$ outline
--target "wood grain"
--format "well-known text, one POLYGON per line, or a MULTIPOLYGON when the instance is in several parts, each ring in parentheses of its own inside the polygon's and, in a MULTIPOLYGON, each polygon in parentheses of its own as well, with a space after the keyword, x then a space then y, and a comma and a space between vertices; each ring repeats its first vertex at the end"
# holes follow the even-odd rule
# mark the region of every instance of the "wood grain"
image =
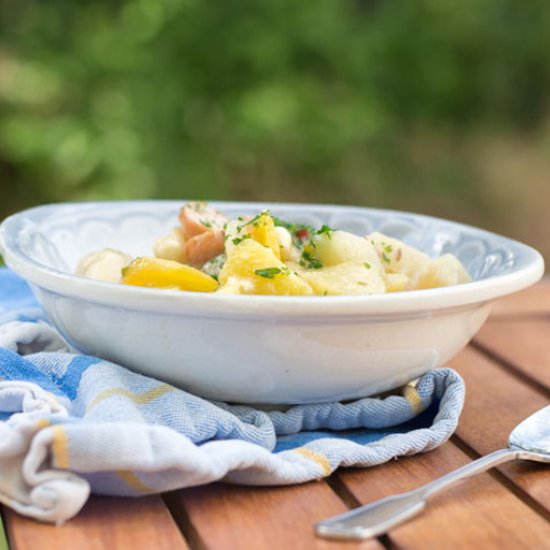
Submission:
POLYGON ((491 322, 486 323, 476 337, 476 342, 491 353, 502 358, 519 370, 550 390, 550 316, 548 321, 544 319, 534 320, 491 322))
MULTIPOLYGON (((497 364, 473 349, 466 349, 452 362, 452 366, 463 376, 467 389, 467 397, 465 407, 461 417, 457 432, 458 437, 479 454, 486 454, 492 451, 506 446, 509 434, 520 421, 544 406, 548 405, 547 397, 515 377, 497 364)), ((497 468, 516 485, 548 511, 550 511, 550 473, 548 466, 532 463, 516 463, 503 465, 497 468)))
POLYGON ((21 516, 6 508, 4 515, 11 550, 62 550, 66 549, 93 550, 129 549, 136 550, 185 550, 189 548, 160 497, 145 497, 137 499, 126 499, 93 496, 79 515, 62 526, 47 524, 21 516))
POLYGON ((550 314, 550 277, 547 276, 539 283, 523 291, 518 292, 495 302, 492 312, 492 317, 496 319, 503 317, 517 317, 542 316, 550 314))
MULTIPOLYGON (((408 549, 444 548, 448 550, 477 548, 543 548, 550 538, 550 525, 506 488, 488 474, 484 474, 451 488, 433 498, 424 512, 410 521, 389 531, 389 540, 399 548, 408 549), (525 525, 530 526, 526 534, 525 525)), ((403 458, 381 466, 363 471, 351 470, 343 471, 339 476, 355 497, 364 504, 386 496, 413 489, 457 468, 471 459, 450 442, 441 447, 425 455, 403 458)))
POLYGON ((242 487, 219 484, 171 493, 167 499, 168 505, 185 532, 192 525, 194 532, 191 538, 195 546, 202 549, 222 550, 243 549, 266 550, 280 549, 307 550, 312 549, 325 550, 350 549, 373 550, 384 548, 376 540, 359 543, 342 543, 315 538, 313 524, 326 517, 346 511, 346 507, 325 482, 313 482, 304 485, 287 487, 242 487))
MULTIPOLYGON (((314 522, 347 510, 343 501, 324 481, 299 486, 271 488, 236 487, 220 484, 174 492, 165 496, 170 511, 159 496, 128 500, 94 496, 80 514, 61 528, 43 524, 4 509, 4 524, 12 550, 118 549, 207 550, 252 548, 259 550, 280 548, 329 550, 343 548, 380 549, 384 546, 376 540, 359 543, 340 543, 316 538, 313 533, 314 522)), ((418 486, 448 472, 478 456, 505 446, 509 433, 518 422, 547 403, 550 385, 550 279, 530 289, 497 302, 490 320, 478 335, 475 343, 485 352, 469 347, 450 364, 465 378, 467 393, 465 408, 454 440, 427 454, 405 458, 371 469, 342 471, 334 476, 334 486, 342 485, 349 494, 348 503, 357 500, 364 503, 418 486), (500 357, 510 366, 499 364, 500 357)), ((390 532, 386 546, 404 549, 444 548, 449 550, 465 548, 546 548, 550 546, 550 467, 525 462, 502 465, 496 473, 482 475, 451 488, 433 499, 422 515, 390 532)))

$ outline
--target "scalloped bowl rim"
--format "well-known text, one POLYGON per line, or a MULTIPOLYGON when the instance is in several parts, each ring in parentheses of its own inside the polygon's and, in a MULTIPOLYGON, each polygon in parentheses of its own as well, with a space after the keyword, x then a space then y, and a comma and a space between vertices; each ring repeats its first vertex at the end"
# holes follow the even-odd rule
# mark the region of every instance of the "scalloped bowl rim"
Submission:
POLYGON ((26 220, 69 206, 76 208, 110 205, 126 209, 151 205, 182 205, 185 201, 153 201, 107 201, 46 204, 21 211, 6 218, 0 226, 0 250, 7 265, 31 284, 64 295, 92 302, 142 311, 174 314, 178 312, 211 317, 270 316, 281 314, 288 316, 342 316, 398 314, 416 311, 438 310, 463 306, 489 301, 525 288, 537 282, 544 274, 544 261, 540 253, 531 247, 509 238, 472 226, 436 217, 402 211, 341 205, 310 204, 271 202, 209 202, 216 207, 274 209, 278 207, 291 208, 315 208, 319 210, 345 209, 395 216, 407 215, 425 223, 436 222, 445 224, 449 227, 470 232, 489 239, 496 239, 513 248, 518 255, 518 261, 511 272, 455 286, 384 294, 304 297, 294 296, 234 295, 145 288, 87 279, 43 264, 26 254, 18 242, 19 231, 26 220))

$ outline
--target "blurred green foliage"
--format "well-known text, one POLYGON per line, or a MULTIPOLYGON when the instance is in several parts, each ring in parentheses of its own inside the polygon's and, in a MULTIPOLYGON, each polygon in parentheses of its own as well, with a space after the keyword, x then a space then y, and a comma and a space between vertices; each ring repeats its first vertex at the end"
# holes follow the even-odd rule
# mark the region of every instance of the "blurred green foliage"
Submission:
POLYGON ((3 0, 0 15, 0 176, 1 216, 33 203, 49 201, 157 197, 326 201, 414 208, 459 217, 466 211, 490 212, 491 199, 479 190, 475 168, 460 146, 464 137, 486 132, 537 133, 549 111, 550 71, 550 3, 546 0, 353 0, 225 0, 217 3, 194 0, 48 0, 3 0))

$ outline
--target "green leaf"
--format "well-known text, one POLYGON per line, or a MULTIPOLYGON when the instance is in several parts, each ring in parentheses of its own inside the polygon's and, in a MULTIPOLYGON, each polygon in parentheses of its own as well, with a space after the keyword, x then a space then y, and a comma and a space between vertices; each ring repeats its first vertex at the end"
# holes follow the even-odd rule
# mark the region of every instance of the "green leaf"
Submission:
POLYGON ((277 267, 270 267, 272 268, 268 268, 258 269, 254 271, 255 274, 262 277, 272 279, 276 275, 282 273, 282 269, 277 267))

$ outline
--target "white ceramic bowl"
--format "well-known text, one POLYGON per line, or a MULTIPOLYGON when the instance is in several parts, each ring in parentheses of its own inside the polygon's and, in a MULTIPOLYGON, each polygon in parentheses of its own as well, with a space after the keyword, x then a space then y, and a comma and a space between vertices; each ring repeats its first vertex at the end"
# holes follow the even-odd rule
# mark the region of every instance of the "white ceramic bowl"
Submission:
POLYGON ((28 281, 53 324, 74 347, 84 353, 100 356, 209 398, 236 402, 285 404, 319 402, 357 398, 392 389, 449 360, 470 340, 488 316, 492 300, 535 283, 543 273, 543 260, 538 252, 517 242, 475 228, 435 218, 400 212, 341 206, 250 203, 212 203, 230 216, 255 213, 266 208, 283 218, 319 226, 323 224, 361 234, 377 230, 403 240, 435 257, 449 251, 458 256, 475 280, 470 283, 453 287, 378 295, 325 297, 238 296, 161 290, 119 285, 82 278, 73 274, 77 261, 88 252, 106 247, 118 248, 134 255, 151 255, 153 241, 177 224, 176 215, 183 201, 145 201, 135 202, 78 203, 40 206, 11 216, 0 226, 0 245, 6 264, 28 281))

